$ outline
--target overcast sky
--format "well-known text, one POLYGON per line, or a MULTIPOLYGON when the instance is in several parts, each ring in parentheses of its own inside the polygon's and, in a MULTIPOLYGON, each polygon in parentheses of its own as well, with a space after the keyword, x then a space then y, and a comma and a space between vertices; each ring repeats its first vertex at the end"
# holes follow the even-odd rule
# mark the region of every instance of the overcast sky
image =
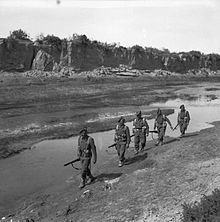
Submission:
POLYGON ((74 33, 81 34, 85 34, 91 39, 111 43, 115 42, 125 46, 139 45, 143 46, 159 48, 167 48, 173 51, 183 51, 198 50, 207 53, 220 53, 220 0, 214 0, 123 0, 125 1, 115 0, 108 1, 102 0, 60 0, 60 4, 57 4, 57 0, 0 0, 0 37, 7 37, 9 32, 20 28, 26 31, 33 39, 42 32, 44 35, 53 34, 62 38, 69 37, 74 33))

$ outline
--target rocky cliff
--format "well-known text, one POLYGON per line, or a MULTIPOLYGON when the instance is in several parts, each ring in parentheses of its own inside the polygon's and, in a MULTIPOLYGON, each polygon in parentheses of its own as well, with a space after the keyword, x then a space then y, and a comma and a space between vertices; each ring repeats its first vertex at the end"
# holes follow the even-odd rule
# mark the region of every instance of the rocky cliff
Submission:
POLYGON ((0 39, 0 70, 13 71, 23 71, 31 69, 31 67, 34 55, 34 43, 29 40, 25 40, 5 39, 0 39))
POLYGON ((0 69, 12 71, 14 70, 21 71, 32 69, 47 71, 59 71, 64 67, 71 67, 76 70, 91 70, 101 66, 112 67, 117 67, 121 64, 128 66, 134 69, 149 70, 161 69, 173 72, 184 73, 193 69, 207 68, 211 70, 220 70, 220 55, 216 54, 210 54, 206 55, 196 51, 175 53, 171 53, 167 50, 160 50, 152 48, 145 48, 138 46, 134 46, 130 48, 109 44, 89 40, 84 34, 68 41, 67 40, 57 41, 57 38, 55 44, 50 42, 35 42, 20 40, 0 39, 0 69))

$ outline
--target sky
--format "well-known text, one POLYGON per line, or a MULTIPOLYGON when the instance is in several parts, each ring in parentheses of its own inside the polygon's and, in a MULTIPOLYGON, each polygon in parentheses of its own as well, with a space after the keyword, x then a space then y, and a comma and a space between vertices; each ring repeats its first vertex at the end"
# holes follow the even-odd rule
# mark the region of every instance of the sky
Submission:
POLYGON ((123 46, 128 47, 135 45, 139 45, 145 47, 152 47, 160 49, 167 48, 173 52, 197 50, 206 53, 220 53, 220 0, 119 0, 37 0, 0 0, 0 37, 7 37, 10 31, 16 30, 21 28, 25 31, 34 39, 41 33, 45 35, 52 34, 61 38, 66 38, 71 37, 74 33, 87 35, 89 39, 110 43, 118 43, 123 46))

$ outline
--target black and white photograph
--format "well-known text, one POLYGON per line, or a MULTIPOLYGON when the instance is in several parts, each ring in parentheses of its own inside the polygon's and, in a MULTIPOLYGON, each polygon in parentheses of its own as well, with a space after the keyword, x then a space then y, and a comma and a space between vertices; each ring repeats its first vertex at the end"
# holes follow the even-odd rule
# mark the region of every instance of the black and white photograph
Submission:
POLYGON ((0 222, 220 222, 220 0, 0 0, 0 222))

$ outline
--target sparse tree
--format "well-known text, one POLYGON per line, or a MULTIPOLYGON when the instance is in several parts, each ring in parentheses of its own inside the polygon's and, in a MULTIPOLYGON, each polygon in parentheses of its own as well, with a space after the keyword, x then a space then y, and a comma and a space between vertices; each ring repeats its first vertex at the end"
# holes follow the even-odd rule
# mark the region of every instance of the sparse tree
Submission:
POLYGON ((24 31, 21 29, 17 29, 19 30, 15 30, 9 33, 11 34, 8 36, 8 38, 13 39, 28 40, 30 40, 30 36, 24 31))

